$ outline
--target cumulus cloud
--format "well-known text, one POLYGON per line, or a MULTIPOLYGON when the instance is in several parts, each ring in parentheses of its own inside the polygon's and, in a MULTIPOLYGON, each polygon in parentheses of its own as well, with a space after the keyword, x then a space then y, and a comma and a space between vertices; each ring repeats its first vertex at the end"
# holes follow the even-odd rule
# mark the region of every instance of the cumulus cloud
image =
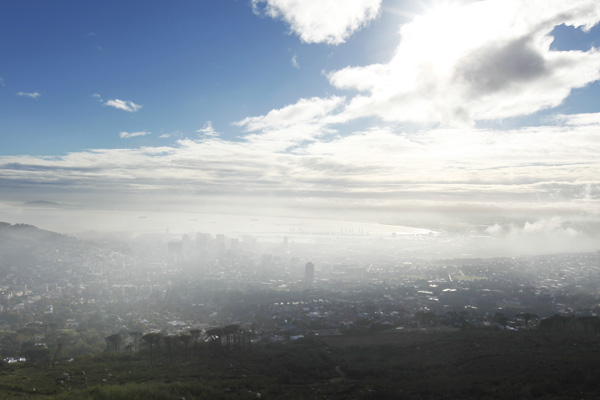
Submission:
POLYGON ((275 19, 280 18, 290 25, 291 31, 300 37, 303 42, 310 43, 325 43, 335 45, 342 43, 351 35, 377 17, 381 6, 381 0, 252 0, 253 10, 258 14, 262 13, 275 19))
POLYGON ((134 132, 130 132, 122 131, 124 132, 120 132, 119 137, 123 139, 127 139, 135 137, 150 135, 151 133, 152 132, 142 131, 134 132))
POLYGON ((440 7, 414 19, 400 28, 400 42, 393 57, 388 63, 346 68, 328 74, 331 84, 340 89, 355 90, 361 93, 352 98, 341 116, 344 121, 366 116, 377 116, 387 121, 465 126, 479 120, 493 120, 529 114, 559 105, 573 90, 600 79, 600 51, 592 48, 588 51, 551 51, 551 32, 557 25, 564 24, 587 30, 600 21, 600 3, 592 0, 567 1, 563 0, 486 0, 465 5, 440 7))
POLYGON ((36 99, 41 96, 41 94, 37 92, 19 92, 18 91, 17 96, 33 98, 34 99, 36 99))
POLYGON ((135 104, 134 102, 130 101, 126 101, 118 99, 114 99, 112 100, 107 100, 104 104, 104 105, 112 107, 129 112, 135 112, 139 111, 142 107, 142 105, 135 104))

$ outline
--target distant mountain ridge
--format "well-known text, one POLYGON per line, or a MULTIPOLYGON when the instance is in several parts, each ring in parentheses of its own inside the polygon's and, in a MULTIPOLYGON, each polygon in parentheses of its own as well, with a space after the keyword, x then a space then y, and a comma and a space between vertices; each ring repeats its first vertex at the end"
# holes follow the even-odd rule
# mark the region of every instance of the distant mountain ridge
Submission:
POLYGON ((0 267, 16 266, 21 267, 26 267, 57 262, 64 262, 66 258, 76 257, 80 254, 84 253, 96 246, 88 242, 82 241, 70 236, 51 231, 45 230, 32 225, 24 224, 12 224, 4 222, 0 222, 0 267))
POLYGON ((26 202, 22 204, 23 207, 40 208, 66 209, 70 209, 77 208, 72 205, 54 202, 53 201, 37 200, 36 201, 32 201, 26 202))
POLYGON ((15 237, 23 237, 26 235, 33 235, 42 238, 46 239, 50 237, 57 237, 71 238, 67 236, 56 232, 41 229, 33 225, 19 223, 15 224, 12 224, 4 222, 0 222, 0 235, 9 235, 15 237))

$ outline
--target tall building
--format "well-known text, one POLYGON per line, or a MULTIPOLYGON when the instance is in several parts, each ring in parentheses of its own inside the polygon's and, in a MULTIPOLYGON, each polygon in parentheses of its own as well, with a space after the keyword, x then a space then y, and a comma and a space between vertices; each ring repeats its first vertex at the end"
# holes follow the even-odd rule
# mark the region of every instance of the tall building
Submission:
POLYGON ((313 263, 309 262, 305 264, 305 283, 310 284, 314 283, 314 275, 315 267, 313 263))
POLYGON ((208 247, 208 243, 210 238, 210 234, 206 233, 197 233, 196 236, 196 246, 203 249, 208 247))

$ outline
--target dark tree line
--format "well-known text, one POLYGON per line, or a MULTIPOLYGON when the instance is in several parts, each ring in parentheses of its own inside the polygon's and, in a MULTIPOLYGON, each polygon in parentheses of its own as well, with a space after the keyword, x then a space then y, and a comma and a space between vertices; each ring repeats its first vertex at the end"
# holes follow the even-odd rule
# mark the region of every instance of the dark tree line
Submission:
POLYGON ((214 353, 222 353, 246 350, 250 348, 250 334, 236 323, 224 326, 211 328, 204 332, 198 329, 193 329, 185 333, 170 335, 159 332, 142 333, 137 331, 129 332, 129 341, 120 333, 113 334, 105 338, 107 352, 122 353, 144 357, 148 357, 150 363, 163 362, 171 364, 189 361, 196 356, 200 356, 209 352, 214 353))
POLYGON ((578 317, 572 316, 566 316, 554 315, 554 316, 541 320, 539 326, 540 331, 541 330, 568 333, 575 333, 591 335, 596 335, 600 334, 600 318, 595 316, 582 316, 578 317))

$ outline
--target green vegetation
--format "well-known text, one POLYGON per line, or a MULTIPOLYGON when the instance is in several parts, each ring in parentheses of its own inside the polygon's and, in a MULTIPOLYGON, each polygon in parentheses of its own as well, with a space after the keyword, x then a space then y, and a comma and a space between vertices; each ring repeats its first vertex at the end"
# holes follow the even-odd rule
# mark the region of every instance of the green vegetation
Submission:
POLYGON ((142 343, 140 351, 110 352, 58 362, 54 369, 48 364, 33 365, 29 363, 5 364, 0 371, 0 399, 257 399, 299 399, 314 398, 337 399, 504 399, 509 398, 570 399, 575 392, 578 398, 593 398, 600 391, 599 372, 600 340, 594 336, 541 331, 523 331, 513 332, 496 329, 463 330, 439 329, 416 329, 405 331, 390 331, 370 334, 310 338, 290 343, 248 348, 234 345, 233 334, 229 343, 224 335, 222 343, 186 340, 154 348, 151 358, 149 346, 142 343))

